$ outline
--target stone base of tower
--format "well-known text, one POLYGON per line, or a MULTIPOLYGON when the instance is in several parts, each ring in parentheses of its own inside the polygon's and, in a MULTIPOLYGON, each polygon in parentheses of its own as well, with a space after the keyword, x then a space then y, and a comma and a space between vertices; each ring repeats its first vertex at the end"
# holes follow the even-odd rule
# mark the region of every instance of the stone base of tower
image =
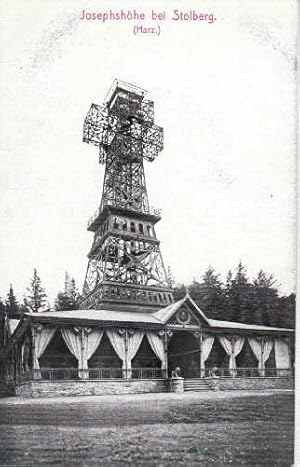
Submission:
POLYGON ((165 287, 150 287, 140 286, 137 284, 121 284, 113 282, 104 282, 93 291, 81 299, 79 306, 80 309, 102 309, 116 311, 147 312, 151 313, 169 305, 174 302, 173 295, 173 290, 165 287))

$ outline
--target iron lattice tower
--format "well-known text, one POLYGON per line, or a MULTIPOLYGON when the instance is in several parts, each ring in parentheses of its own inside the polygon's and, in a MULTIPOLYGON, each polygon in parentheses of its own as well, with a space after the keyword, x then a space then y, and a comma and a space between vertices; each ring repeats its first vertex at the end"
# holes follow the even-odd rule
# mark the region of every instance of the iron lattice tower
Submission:
POLYGON ((140 88, 120 81, 114 81, 103 106, 92 104, 84 122, 83 141, 99 146, 99 162, 105 165, 105 171, 101 203, 99 208, 89 221, 88 230, 94 232, 94 241, 88 256, 89 260, 80 308, 149 311, 165 306, 173 302, 173 292, 166 274, 154 225, 161 219, 159 210, 149 206, 144 170, 144 159, 152 162, 163 148, 163 129, 154 124, 154 103, 144 98, 146 92, 140 88))

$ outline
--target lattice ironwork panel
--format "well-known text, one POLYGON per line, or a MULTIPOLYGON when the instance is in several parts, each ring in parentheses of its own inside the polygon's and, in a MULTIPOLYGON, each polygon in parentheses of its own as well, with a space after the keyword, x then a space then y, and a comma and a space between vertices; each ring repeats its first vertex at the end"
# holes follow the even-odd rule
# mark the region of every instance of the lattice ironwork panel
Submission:
POLYGON ((89 262, 85 283, 88 290, 92 290, 103 281, 120 282, 127 284, 135 284, 147 286, 158 286, 165 287, 169 286, 166 275, 158 243, 143 241, 132 241, 110 236, 105 239, 100 248, 97 250, 89 262))

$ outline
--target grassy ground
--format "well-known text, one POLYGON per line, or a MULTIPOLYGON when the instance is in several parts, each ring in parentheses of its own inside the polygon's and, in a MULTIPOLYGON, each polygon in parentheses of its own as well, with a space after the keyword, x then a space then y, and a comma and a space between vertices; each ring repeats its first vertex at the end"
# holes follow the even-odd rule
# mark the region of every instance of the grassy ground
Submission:
POLYGON ((248 392, 164 394, 146 394, 140 395, 23 400, 15 398, 0 400, 0 465, 36 466, 43 465, 88 466, 93 465, 103 466, 134 465, 161 466, 194 465, 211 466, 239 465, 272 466, 291 466, 293 457, 293 393, 279 391, 261 394, 248 392))

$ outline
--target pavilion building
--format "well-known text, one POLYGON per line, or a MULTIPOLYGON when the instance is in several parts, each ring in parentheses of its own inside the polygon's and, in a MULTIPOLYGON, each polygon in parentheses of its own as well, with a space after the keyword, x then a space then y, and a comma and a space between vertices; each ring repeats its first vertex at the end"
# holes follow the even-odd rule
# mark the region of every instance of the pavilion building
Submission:
POLYGON ((146 90, 115 80, 102 106, 93 103, 85 119, 83 141, 99 147, 99 161, 105 165, 102 198, 99 207, 88 223, 88 229, 95 235, 88 256, 88 266, 78 310, 27 313, 20 319, 6 319, 4 325, 4 340, 0 356, 2 378, 11 386, 16 393, 34 397, 57 394, 97 394, 198 389, 222 389, 292 387, 293 330, 209 319, 188 294, 182 300, 174 301, 173 291, 165 269, 154 225, 160 220, 160 210, 149 206, 144 170, 144 160, 152 162, 163 148, 163 129, 154 123, 154 103, 145 98, 146 90), (172 378, 172 371, 180 366, 182 378, 172 378))

